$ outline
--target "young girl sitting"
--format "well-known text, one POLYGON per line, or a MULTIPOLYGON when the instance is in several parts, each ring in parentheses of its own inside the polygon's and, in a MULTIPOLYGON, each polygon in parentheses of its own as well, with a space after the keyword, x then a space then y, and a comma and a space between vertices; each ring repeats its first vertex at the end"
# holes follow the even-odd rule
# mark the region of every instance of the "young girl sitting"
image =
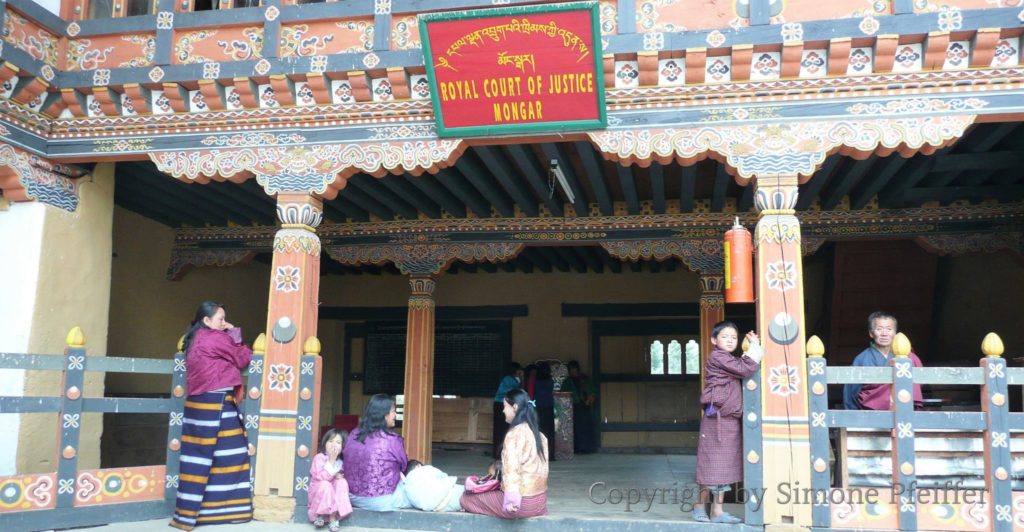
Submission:
POLYGON ((331 429, 323 437, 319 451, 313 459, 310 473, 311 477, 308 493, 308 516, 316 528, 322 528, 330 521, 329 531, 334 532, 340 531, 340 520, 353 513, 349 497, 349 488, 343 474, 343 463, 340 455, 348 432, 331 429))
POLYGON ((465 490, 471 493, 482 493, 496 489, 500 486, 501 478, 501 472, 502 464, 500 460, 496 460, 491 463, 485 476, 479 477, 472 475, 467 477, 465 483, 465 490))
POLYGON ((701 421, 697 458, 696 479, 701 488, 699 505, 695 505, 692 513, 695 521, 732 524, 742 523, 742 519, 723 511, 722 504, 725 492, 730 489, 730 485, 741 481, 743 477, 742 438, 741 426, 742 404, 741 379, 748 377, 757 371, 763 352, 757 335, 752 331, 745 336, 750 343, 748 351, 738 357, 732 354, 738 346, 738 327, 731 322, 722 321, 712 327, 711 343, 714 347, 706 362, 705 371, 705 385, 700 401, 704 409, 704 415, 701 421), (711 492, 711 512, 710 517, 705 508, 711 492))

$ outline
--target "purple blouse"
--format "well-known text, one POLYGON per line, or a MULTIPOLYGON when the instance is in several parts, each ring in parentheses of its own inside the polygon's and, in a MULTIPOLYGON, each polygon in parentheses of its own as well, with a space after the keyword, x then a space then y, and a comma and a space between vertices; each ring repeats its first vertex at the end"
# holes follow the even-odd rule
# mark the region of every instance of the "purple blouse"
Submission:
POLYGON ((240 331, 233 329, 235 337, 227 331, 215 330, 203 327, 194 333, 186 359, 187 368, 186 377, 187 395, 198 395, 213 390, 236 387, 241 384, 240 370, 247 367, 252 357, 252 351, 240 341, 240 331))
POLYGON ((359 428, 351 432, 346 441, 343 453, 345 468, 345 476, 348 482, 350 495, 369 497, 388 495, 394 492, 408 461, 402 436, 395 434, 378 431, 368 436, 363 443, 358 442, 359 428))

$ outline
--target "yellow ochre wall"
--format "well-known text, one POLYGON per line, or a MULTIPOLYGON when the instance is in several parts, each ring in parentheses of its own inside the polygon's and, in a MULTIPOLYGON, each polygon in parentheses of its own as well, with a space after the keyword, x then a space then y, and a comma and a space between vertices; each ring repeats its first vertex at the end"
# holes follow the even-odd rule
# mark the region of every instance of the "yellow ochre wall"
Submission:
MULTIPOLYGON (((117 206, 114 213, 112 284, 110 288, 110 316, 109 353, 114 356, 170 358, 176 350, 176 345, 199 304, 207 298, 225 304, 227 321, 242 329, 245 342, 251 345, 256 336, 265 329, 270 266, 258 262, 227 268, 199 268, 191 270, 179 281, 167 280, 166 274, 174 237, 173 229, 117 206)), ((108 391, 119 393, 165 394, 170 392, 170 376, 137 374, 108 374, 107 379, 108 391)))
MULTIPOLYGON (((43 244, 39 262, 39 278, 28 351, 32 353, 49 354, 63 353, 67 333, 73 326, 80 326, 85 334, 87 351, 90 356, 101 356, 107 353, 108 312, 111 277, 111 229, 114 191, 113 164, 99 164, 91 176, 82 177, 79 186, 80 204, 74 213, 54 207, 46 206, 42 237, 43 244)), ((16 468, 20 474, 51 472, 57 469, 57 414, 22 414, 16 468)), ((79 469, 99 468, 99 440, 102 431, 101 414, 87 414, 83 417, 78 456, 79 469)), ((29 371, 25 377, 25 396, 60 396, 60 372, 29 371)), ((101 375, 86 373, 84 397, 102 397, 104 392, 101 375)))

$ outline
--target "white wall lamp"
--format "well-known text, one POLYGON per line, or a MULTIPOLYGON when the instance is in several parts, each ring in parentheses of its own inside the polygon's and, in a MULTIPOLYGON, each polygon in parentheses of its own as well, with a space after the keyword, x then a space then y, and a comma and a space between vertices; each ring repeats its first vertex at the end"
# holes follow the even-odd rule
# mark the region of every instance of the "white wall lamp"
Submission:
POLYGON ((554 181, 557 180, 569 202, 570 203, 575 203, 575 198, 572 189, 569 185, 564 174, 559 165, 559 161, 556 159, 550 159, 550 174, 551 178, 550 187, 550 192, 552 196, 554 193, 554 181))

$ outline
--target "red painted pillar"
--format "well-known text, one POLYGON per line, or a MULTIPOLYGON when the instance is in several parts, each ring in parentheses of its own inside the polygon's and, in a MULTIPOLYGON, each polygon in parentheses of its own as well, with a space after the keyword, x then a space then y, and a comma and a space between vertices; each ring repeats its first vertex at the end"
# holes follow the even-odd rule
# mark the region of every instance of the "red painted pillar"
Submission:
MULTIPOLYGON (((749 461, 763 460, 763 485, 771 494, 784 487, 810 486, 810 460, 805 340, 806 330, 804 311, 801 238, 800 225, 795 215, 798 192, 798 180, 796 175, 757 176, 755 194, 759 217, 755 231, 756 265, 754 272, 756 291, 757 331, 765 351, 762 361, 762 426, 763 448, 760 456, 753 450, 744 458, 749 461)), ((810 526, 812 505, 789 503, 783 498, 766 495, 764 499, 764 523, 810 526)))
POLYGON ((408 310, 404 398, 403 435, 408 457, 426 463, 431 463, 431 450, 432 428, 435 324, 435 304, 432 294, 435 287, 435 280, 430 274, 413 274, 410 278, 411 293, 408 305, 408 310))
POLYGON ((307 193, 293 193, 279 192, 276 213, 282 225, 275 237, 272 265, 270 275, 266 351, 262 372, 262 392, 249 383, 249 397, 260 399, 259 434, 256 444, 257 454, 254 494, 255 517, 259 520, 283 522, 292 520, 295 503, 295 491, 305 487, 297 486, 297 478, 309 472, 295 471, 295 457, 305 458, 317 448, 311 439, 297 443, 296 434, 298 425, 319 427, 318 414, 319 390, 300 390, 300 373, 306 370, 301 364, 304 344, 317 333, 321 244, 315 230, 322 218, 322 202, 307 193), (299 401, 314 401, 311 420, 299 420, 299 401))
POLYGON ((703 390, 704 380, 704 366, 713 347, 710 341, 713 325, 724 319, 724 275, 720 274, 700 274, 701 295, 699 300, 700 308, 700 363, 701 387, 703 390))

